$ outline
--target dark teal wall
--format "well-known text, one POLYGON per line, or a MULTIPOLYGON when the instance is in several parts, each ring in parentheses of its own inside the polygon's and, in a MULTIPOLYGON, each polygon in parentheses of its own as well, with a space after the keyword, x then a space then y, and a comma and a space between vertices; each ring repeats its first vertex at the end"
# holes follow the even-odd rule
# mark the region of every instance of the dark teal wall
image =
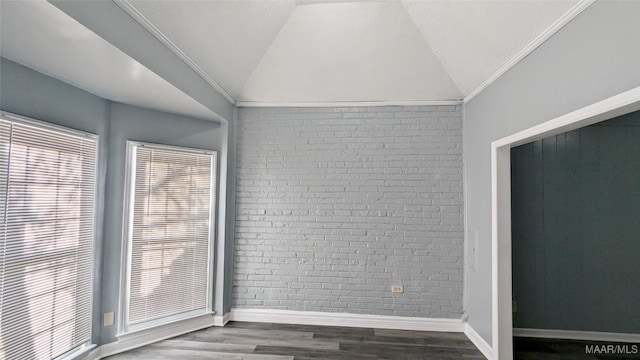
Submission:
POLYGON ((640 333, 640 222, 640 111, 615 119, 524 145, 512 149, 512 204, 513 292, 517 307, 513 327, 631 333, 640 333))

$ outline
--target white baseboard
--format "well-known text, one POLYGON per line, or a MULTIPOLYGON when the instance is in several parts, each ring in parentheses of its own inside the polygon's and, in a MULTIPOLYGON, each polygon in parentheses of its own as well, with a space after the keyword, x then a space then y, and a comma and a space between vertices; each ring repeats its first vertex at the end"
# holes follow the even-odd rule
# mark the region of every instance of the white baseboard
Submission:
POLYGON ((275 323, 328 326, 342 326, 421 331, 458 332, 463 332, 482 353, 489 360, 493 360, 493 353, 491 348, 477 333, 474 329, 460 319, 424 318, 360 314, 315 312, 280 310, 235 308, 222 316, 205 316, 187 320, 142 332, 137 336, 130 335, 118 341, 99 346, 85 356, 83 360, 97 360, 152 343, 193 331, 212 326, 224 326, 230 321, 268 322, 275 323))
POLYGON ((583 340, 588 341, 621 342, 627 342, 640 343, 640 334, 624 333, 597 332, 587 331, 560 330, 540 329, 533 329, 513 328, 513 336, 518 337, 546 338, 553 339, 583 340))
POLYGON ((226 325, 230 320, 230 313, 226 313, 222 316, 214 316, 214 326, 222 327, 226 325))
POLYGON ((427 331, 458 332, 463 332, 464 326, 461 319, 422 318, 342 313, 316 312, 281 310, 257 309, 232 308, 230 315, 230 321, 263 322, 308 325, 333 326, 363 327, 370 328, 427 331))
POLYGON ((96 360, 100 359, 101 347, 99 346, 95 348, 86 355, 83 357, 79 357, 83 360, 96 360))
POLYGON ((464 323, 464 333, 469 339, 488 360, 494 360, 494 355, 493 350, 491 346, 467 323, 464 323))
POLYGON ((202 316, 154 328, 147 331, 141 331, 137 333, 128 335, 124 339, 102 345, 96 348, 87 355, 83 360, 97 360, 146 345, 173 337, 194 331, 209 327, 214 326, 215 320, 214 316, 209 315, 202 316))

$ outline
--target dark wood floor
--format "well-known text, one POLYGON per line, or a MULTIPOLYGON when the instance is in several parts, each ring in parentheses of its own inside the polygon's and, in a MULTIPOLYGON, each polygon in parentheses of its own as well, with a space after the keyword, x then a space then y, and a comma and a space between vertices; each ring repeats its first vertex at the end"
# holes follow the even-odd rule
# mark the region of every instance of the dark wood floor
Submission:
POLYGON ((640 344, 585 341, 525 338, 514 337, 514 360, 640 360, 640 344), (586 348, 587 344, 591 346, 596 345, 600 347, 603 345, 619 345, 626 346, 626 353, 587 353, 586 348), (635 345, 638 352, 633 355, 633 345, 635 345))
POLYGON ((463 333, 427 332, 362 328, 313 326, 238 322, 232 322, 224 327, 214 327, 190 333, 110 357, 109 360, 168 360, 177 359, 194 360, 199 359, 268 360, 297 360, 320 359, 354 360, 396 359, 400 360, 421 359, 446 360, 476 360, 485 359, 463 333))

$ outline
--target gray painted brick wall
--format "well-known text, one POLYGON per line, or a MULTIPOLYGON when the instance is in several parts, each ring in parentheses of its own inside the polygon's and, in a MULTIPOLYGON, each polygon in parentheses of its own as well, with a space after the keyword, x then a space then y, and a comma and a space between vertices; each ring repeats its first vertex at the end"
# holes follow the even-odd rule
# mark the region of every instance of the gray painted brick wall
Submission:
POLYGON ((459 318, 462 312, 463 268, 462 122, 460 106, 316 108, 239 108, 238 113, 237 166, 237 205, 233 307, 297 310, 441 318, 459 318), (404 294, 391 293, 391 285, 404 284, 404 294))

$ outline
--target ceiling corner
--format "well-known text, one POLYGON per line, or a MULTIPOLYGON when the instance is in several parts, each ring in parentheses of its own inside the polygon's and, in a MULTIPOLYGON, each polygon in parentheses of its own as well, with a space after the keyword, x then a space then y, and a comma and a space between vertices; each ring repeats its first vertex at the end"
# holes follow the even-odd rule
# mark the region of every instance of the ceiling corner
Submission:
POLYGON ((111 0, 117 5, 164 45, 168 49, 211 86, 229 102, 234 106, 238 101, 233 97, 217 82, 182 50, 174 43, 160 30, 131 3, 127 0, 111 0))

